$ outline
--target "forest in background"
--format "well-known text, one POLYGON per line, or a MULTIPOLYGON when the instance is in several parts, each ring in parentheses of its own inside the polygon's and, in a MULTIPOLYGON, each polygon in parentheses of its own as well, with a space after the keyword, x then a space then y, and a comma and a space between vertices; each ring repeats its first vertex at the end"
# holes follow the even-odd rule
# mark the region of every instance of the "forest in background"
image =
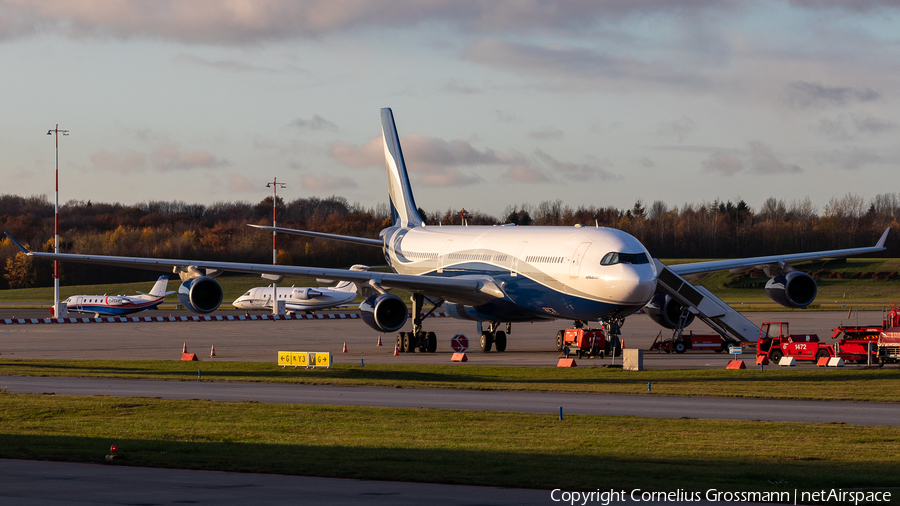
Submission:
MULTIPOLYGON (((659 200, 647 205, 639 199, 630 209, 587 206, 571 207, 560 200, 509 206, 498 216, 456 209, 432 212, 420 211, 430 225, 460 225, 464 216, 467 225, 498 225, 502 224, 559 226, 596 225, 620 229, 637 237, 656 258, 735 258, 874 245, 887 226, 894 229, 883 257, 897 257, 900 194, 885 193, 868 200, 853 194, 832 198, 820 212, 808 198, 789 202, 769 197, 757 211, 742 201, 714 201, 671 208, 659 200)), ((150 201, 132 205, 72 200, 60 206, 60 252, 260 263, 272 263, 272 233, 245 226, 249 224, 271 225, 273 206, 272 196, 257 202, 218 202, 208 205, 171 201, 150 201)), ((345 235, 375 238, 391 222, 387 203, 371 208, 349 203, 345 197, 335 196, 324 198, 308 197, 286 202, 277 198, 278 226, 345 235)), ((381 250, 340 242, 279 234, 278 264, 345 268, 353 264, 381 265, 385 263, 381 250)), ((28 196, 0 195, 0 228, 33 250, 54 251, 54 205, 44 196, 28 196)), ((31 260, 23 255, 5 236, 0 241, 0 289, 52 286, 52 262, 31 260)), ((151 279, 160 273, 80 264, 61 264, 61 284, 97 284, 151 279)))

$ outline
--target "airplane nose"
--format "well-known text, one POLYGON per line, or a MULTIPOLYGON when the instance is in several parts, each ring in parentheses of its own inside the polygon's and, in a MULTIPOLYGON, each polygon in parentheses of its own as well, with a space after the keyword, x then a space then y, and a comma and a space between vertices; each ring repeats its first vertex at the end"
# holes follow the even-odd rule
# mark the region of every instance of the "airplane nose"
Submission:
POLYGON ((650 300, 656 291, 656 277, 650 265, 626 265, 622 273, 622 302, 638 304, 643 304, 650 300))

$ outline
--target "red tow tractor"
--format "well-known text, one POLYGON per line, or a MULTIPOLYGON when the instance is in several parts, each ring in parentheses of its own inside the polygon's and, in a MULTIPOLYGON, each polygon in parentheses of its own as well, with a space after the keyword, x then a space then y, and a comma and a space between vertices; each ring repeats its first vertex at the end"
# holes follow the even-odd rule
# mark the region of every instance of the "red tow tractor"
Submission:
POLYGON ((790 334, 788 322, 765 322, 760 327, 760 332, 757 344, 757 356, 766 356, 770 362, 776 364, 785 356, 792 357, 798 361, 816 361, 821 358, 826 357, 830 358, 835 356, 834 350, 830 345, 820 342, 817 334, 790 334))

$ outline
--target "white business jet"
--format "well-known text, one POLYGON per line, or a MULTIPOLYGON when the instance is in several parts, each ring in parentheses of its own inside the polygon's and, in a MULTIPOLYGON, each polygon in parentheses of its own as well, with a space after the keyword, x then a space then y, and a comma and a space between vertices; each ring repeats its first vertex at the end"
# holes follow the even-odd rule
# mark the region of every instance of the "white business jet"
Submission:
MULTIPOLYGON (((357 284, 349 281, 342 281, 333 287, 303 287, 277 288, 278 300, 285 302, 285 310, 289 313, 300 312, 306 312, 337 307, 349 307, 357 296, 357 284)), ((273 298, 274 287, 270 285, 266 287, 256 287, 249 290, 234 301, 233 305, 236 309, 253 310, 270 310, 274 307, 273 298)), ((363 271, 368 270, 368 266, 358 264, 351 267, 351 270, 363 271)))
POLYGON ((160 276, 149 293, 140 292, 136 295, 119 295, 115 296, 101 295, 74 295, 69 297, 64 301, 67 306, 67 311, 72 312, 94 314, 94 317, 105 316, 120 316, 157 308, 163 301, 165 296, 175 293, 175 291, 166 291, 169 276, 160 276))

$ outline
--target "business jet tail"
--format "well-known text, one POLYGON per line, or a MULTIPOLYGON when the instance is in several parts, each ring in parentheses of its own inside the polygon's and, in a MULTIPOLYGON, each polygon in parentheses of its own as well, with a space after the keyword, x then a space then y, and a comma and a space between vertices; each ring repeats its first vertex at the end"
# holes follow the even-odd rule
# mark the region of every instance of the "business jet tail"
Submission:
POLYGON ((163 297, 175 292, 166 292, 167 285, 169 280, 168 276, 160 276, 152 288, 149 293, 145 294, 155 297, 163 297))
POLYGON ((392 112, 391 108, 382 108, 381 112, 385 158, 391 208, 393 226, 411 227, 420 226, 424 223, 418 212, 413 196, 392 112))

